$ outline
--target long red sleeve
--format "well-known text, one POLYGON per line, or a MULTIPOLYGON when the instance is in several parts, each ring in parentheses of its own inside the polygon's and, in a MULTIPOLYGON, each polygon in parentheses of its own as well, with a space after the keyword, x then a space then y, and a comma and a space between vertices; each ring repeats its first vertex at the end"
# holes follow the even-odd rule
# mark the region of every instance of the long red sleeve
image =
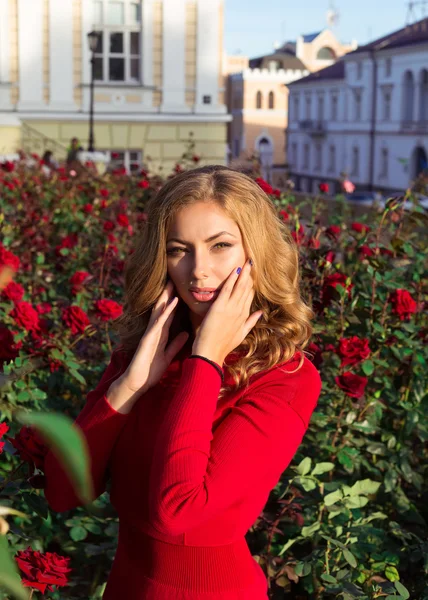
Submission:
MULTIPOLYGON (((129 415, 116 412, 107 401, 106 394, 111 384, 123 371, 125 367, 122 360, 123 355, 116 350, 112 355, 110 362, 96 388, 88 393, 85 406, 78 416, 73 425, 82 431, 86 440, 90 459, 92 479, 96 498, 106 490, 107 466, 115 442, 129 415)), ((47 454, 44 461, 45 487, 44 492, 48 503, 54 511, 61 512, 84 505, 75 493, 71 481, 51 450, 47 454)))
POLYGON ((169 535, 178 535, 190 530, 250 494, 253 486, 265 486, 267 494, 275 486, 292 459, 301 442, 320 394, 321 380, 318 372, 309 361, 295 374, 279 372, 243 397, 212 434, 213 419, 222 380, 214 366, 199 358, 188 358, 184 361, 180 384, 171 400, 157 435, 149 486, 149 508, 152 525, 160 532, 169 535))

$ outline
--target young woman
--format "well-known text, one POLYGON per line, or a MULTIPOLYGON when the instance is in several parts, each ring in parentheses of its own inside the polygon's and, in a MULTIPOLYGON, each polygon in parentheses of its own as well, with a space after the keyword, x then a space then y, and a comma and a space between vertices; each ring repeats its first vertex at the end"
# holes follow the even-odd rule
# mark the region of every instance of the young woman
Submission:
MULTIPOLYGON (((118 547, 103 599, 110 600, 266 600, 268 586, 262 569, 252 557, 244 536, 262 511, 270 493, 295 454, 303 438, 320 393, 321 381, 317 370, 303 353, 311 335, 312 311, 301 298, 297 247, 268 196, 247 176, 222 166, 203 167, 175 176, 159 192, 146 209, 148 217, 126 269, 124 313, 117 323, 121 341, 97 388, 87 394, 87 403, 76 421, 88 443, 91 460, 91 474, 96 498, 106 489, 107 476, 111 477, 110 497, 120 520, 118 547)), ((61 467, 50 452, 45 460, 46 497, 53 510, 65 511, 81 504, 61 467)))

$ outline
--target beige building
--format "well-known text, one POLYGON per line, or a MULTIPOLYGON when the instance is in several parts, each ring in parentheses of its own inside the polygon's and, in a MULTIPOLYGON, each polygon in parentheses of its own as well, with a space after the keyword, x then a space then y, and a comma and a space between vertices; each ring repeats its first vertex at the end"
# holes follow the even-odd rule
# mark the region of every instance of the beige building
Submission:
POLYGON ((154 166, 161 165, 168 171, 180 157, 192 132, 196 143, 195 151, 201 158, 201 163, 225 163, 227 124, 230 119, 224 100, 223 77, 223 0, 35 0, 0 0, 0 156, 21 149, 40 153, 50 148, 57 159, 63 158, 71 137, 77 136, 85 149, 88 143, 88 126, 90 99, 91 57, 87 36, 94 29, 100 38, 94 54, 94 75, 95 149, 119 153, 126 166, 142 164, 150 155, 154 166))
POLYGON ((262 175, 266 180, 279 187, 284 185, 287 172, 286 141, 285 132, 288 122, 288 84, 306 76, 311 72, 316 71, 332 64, 340 57, 358 47, 355 42, 347 45, 341 44, 330 30, 327 29, 318 33, 299 37, 296 42, 287 42, 270 54, 252 59, 242 56, 231 56, 226 58, 224 68, 227 92, 227 101, 232 120, 228 129, 229 163, 233 166, 245 169, 250 166, 253 157, 259 157, 262 175))

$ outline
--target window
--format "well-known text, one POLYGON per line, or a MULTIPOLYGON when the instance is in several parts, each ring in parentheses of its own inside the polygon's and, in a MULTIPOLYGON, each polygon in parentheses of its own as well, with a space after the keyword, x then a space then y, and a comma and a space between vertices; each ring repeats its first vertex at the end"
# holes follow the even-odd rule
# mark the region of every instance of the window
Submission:
POLYGON ((319 142, 315 144, 315 159, 314 170, 319 171, 323 170, 322 169, 322 151, 321 142, 320 144, 319 142))
POLYGON ((358 147, 354 147, 352 151, 352 164, 351 175, 354 176, 358 176, 359 174, 359 149, 358 147))
POLYGON ((336 94, 333 94, 331 97, 331 119, 332 121, 336 121, 337 120, 338 106, 338 98, 336 94))
POLYGON ((361 79, 362 78, 363 70, 363 64, 362 62, 358 62, 357 65, 357 79, 361 79))
POLYGON ((299 96, 297 95, 295 95, 293 99, 294 104, 293 105, 293 112, 292 117, 294 121, 298 121, 299 119, 299 96))
POLYGON ((98 44, 94 54, 94 77, 96 81, 108 82, 137 83, 141 80, 140 69, 141 43, 141 24, 140 3, 124 0, 111 1, 107 0, 96 0, 94 4, 94 28, 99 34, 98 44))
POLYGON ((138 174, 142 167, 142 152, 139 150, 102 150, 107 156, 110 162, 110 169, 116 169, 121 167, 125 167, 127 173, 134 174, 138 174))
POLYGON ((323 95, 319 95, 318 98, 318 116, 317 114, 318 121, 323 121, 324 119, 324 97, 323 95))
POLYGON ((361 90, 354 90, 354 119, 355 121, 359 121, 361 120, 362 112, 362 94, 361 90))
POLYGON ((296 142, 293 142, 291 146, 291 157, 290 164, 295 168, 297 168, 298 164, 298 146, 296 142))
POLYGON ((211 104, 212 97, 210 96, 212 95, 203 95, 203 104, 211 104))
POLYGON ((383 92, 383 119, 387 121, 391 120, 391 90, 386 88, 383 92))
POLYGON ((276 71, 282 67, 282 65, 280 61, 276 60, 269 60, 268 65, 269 70, 274 71, 276 71))
POLYGON ((381 160, 380 177, 384 178, 388 177, 388 157, 389 153, 387 148, 382 148, 381 151, 381 160))
POLYGON ((329 172, 334 173, 336 169, 336 149, 334 145, 331 145, 329 149, 329 172))
POLYGON ((419 79, 420 83, 420 87, 419 88, 420 92, 419 115, 419 121, 426 125, 428 122, 428 69, 423 69, 420 73, 419 79))
POLYGON ((262 107, 262 95, 261 91, 258 91, 256 95, 256 109, 261 109, 262 107))
POLYGON ((391 58, 387 58, 385 61, 385 77, 389 77, 391 76, 392 68, 392 60, 391 58))
POLYGON ((336 55, 334 51, 334 50, 329 47, 323 47, 318 51, 316 59, 321 60, 334 60, 336 59, 336 55))
POLYGON ((311 117, 311 96, 308 94, 307 93, 305 100, 305 104, 306 112, 305 117, 306 119, 310 119, 311 117))
POLYGON ((304 155, 303 168, 305 169, 309 169, 310 155, 310 151, 309 144, 305 143, 307 144, 304 144, 304 155))
POLYGON ((403 120, 406 122, 412 122, 414 118, 414 108, 415 88, 415 84, 413 75, 412 71, 406 71, 403 82, 403 120))
POLYGON ((269 109, 274 109, 274 102, 275 104, 274 96, 274 92, 272 91, 269 92, 268 101, 268 105, 269 109))

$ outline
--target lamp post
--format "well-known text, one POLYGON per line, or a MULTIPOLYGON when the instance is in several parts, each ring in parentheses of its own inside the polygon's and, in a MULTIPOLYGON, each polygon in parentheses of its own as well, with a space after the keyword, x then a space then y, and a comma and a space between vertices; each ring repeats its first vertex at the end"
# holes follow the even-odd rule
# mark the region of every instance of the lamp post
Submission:
POLYGON ((97 49, 99 37, 98 32, 92 31, 87 34, 88 40, 89 48, 91 52, 91 72, 90 95, 90 104, 89 127, 89 138, 88 151, 93 152, 94 150, 94 136, 93 127, 94 105, 94 69, 95 59, 94 54, 96 49, 97 49))

